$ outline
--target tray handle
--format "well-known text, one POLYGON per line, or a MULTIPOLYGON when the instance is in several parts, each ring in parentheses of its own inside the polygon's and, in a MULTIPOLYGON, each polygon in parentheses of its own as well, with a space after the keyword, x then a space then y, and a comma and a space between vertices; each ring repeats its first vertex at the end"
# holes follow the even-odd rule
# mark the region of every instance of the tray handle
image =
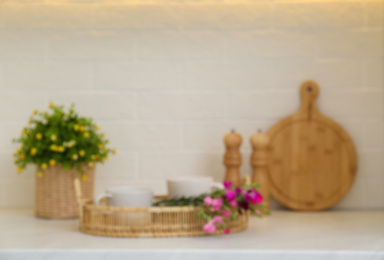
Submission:
POLYGON ((82 219, 82 208, 83 204, 81 188, 80 182, 78 178, 75 178, 74 183, 76 199, 78 203, 79 209, 79 218, 82 219))
POLYGON ((75 178, 74 183, 75 192, 76 198, 79 208, 79 218, 82 219, 83 211, 83 206, 90 200, 88 199, 84 199, 82 195, 81 186, 79 178, 75 178))
POLYGON ((75 192, 76 198, 79 204, 81 203, 82 195, 80 182, 78 178, 75 178, 74 182, 75 192))

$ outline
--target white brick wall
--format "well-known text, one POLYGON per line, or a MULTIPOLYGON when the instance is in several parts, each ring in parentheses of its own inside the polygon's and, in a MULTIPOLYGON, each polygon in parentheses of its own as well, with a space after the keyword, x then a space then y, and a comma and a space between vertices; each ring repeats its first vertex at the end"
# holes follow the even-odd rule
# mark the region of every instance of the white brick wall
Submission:
POLYGON ((50 95, 50 100, 51 100, 57 103, 69 105, 73 103, 77 104, 78 111, 85 115, 93 117, 97 120, 103 119, 106 120, 131 119, 135 118, 136 110, 136 98, 134 93, 117 93, 102 91, 93 91, 89 94, 89 90, 79 92, 67 93, 70 91, 64 91, 54 93, 50 95))
POLYGON ((50 60, 65 61, 85 61, 108 60, 128 60, 133 58, 135 43, 134 45, 135 38, 133 34, 129 32, 111 32, 92 30, 79 32, 76 30, 74 31, 60 33, 54 32, 48 36, 47 58, 50 60))
POLYGON ((312 79, 321 85, 319 107, 323 112, 337 121, 350 133, 358 150, 359 168, 355 184, 350 192, 336 207, 340 209, 384 209, 384 32, 384 1, 380 0, 198 0, 0 0, 0 207, 33 206, 34 166, 18 176, 11 156, 17 146, 10 141, 18 135, 33 109, 46 109, 49 101, 66 104, 75 102, 79 111, 86 116, 92 116, 107 134, 118 154, 97 168, 96 193, 111 185, 131 184, 150 187, 157 193, 165 193, 165 178, 182 175, 210 175, 221 181, 224 174, 222 137, 233 127, 243 135, 244 142, 241 150, 243 157, 242 175, 250 174, 249 158, 251 150, 249 143, 249 136, 259 129, 266 130, 279 119, 297 110, 299 103, 298 87, 303 80, 312 79))
MULTIPOLYGON (((5 29, 0 31, 0 57, 1 61, 7 61, 11 62, 20 61, 40 61, 44 60, 45 56, 46 48, 46 42, 45 35, 40 32, 36 32, 24 31, 24 32, 8 30, 5 29)), ((0 11, 4 14, 7 10, 3 7, 0 11)))
MULTIPOLYGON (((341 89, 345 90, 356 89, 356 90, 360 89, 363 83, 363 76, 362 63, 358 61, 330 60, 322 60, 318 59, 314 60, 306 60, 302 61, 292 60, 280 60, 273 63, 273 84, 276 89, 287 89, 288 86, 300 85, 305 78, 313 79, 317 79, 317 83, 323 88, 332 89, 341 89)), ((380 78, 379 74, 383 72, 376 71, 376 78, 380 78)), ((371 81, 375 78, 373 74, 368 76, 371 81)), ((367 73, 372 73, 372 68, 367 68, 367 73)), ((377 64, 372 64, 377 71, 379 67, 377 64)), ((376 84, 376 86, 381 86, 383 85, 376 84)), ((367 67, 371 65, 371 63, 368 64, 367 67)))
POLYGON ((142 30, 138 32, 137 43, 137 55, 139 59, 147 60, 150 59, 193 59, 222 59, 224 56, 224 36, 222 32, 204 30, 200 31, 170 30, 166 29, 165 30, 153 31, 142 30))
POLYGON ((122 62, 114 63, 96 63, 94 69, 94 88, 102 90, 137 90, 135 91, 144 90, 157 90, 180 89, 183 87, 183 64, 179 62, 161 61, 163 62, 145 62, 140 61, 127 63, 122 62))
POLYGON ((185 29, 195 29, 199 30, 214 29, 222 29, 226 30, 230 29, 261 28, 271 28, 272 24, 272 4, 267 1, 260 1, 262 3, 255 3, 259 1, 250 1, 253 3, 243 4, 239 1, 228 4, 224 4, 219 1, 211 1, 215 3, 197 4, 189 4, 183 5, 181 16, 182 15, 181 27, 185 29))
POLYGON ((383 56, 383 28, 375 29, 377 28, 367 28, 362 28, 354 29, 347 29, 328 31, 321 32, 317 34, 317 41, 318 43, 316 55, 320 58, 325 58, 329 59, 336 58, 375 58, 383 56))
POLYGON ((303 1, 303 3, 298 3, 294 4, 290 3, 275 3, 274 16, 275 26, 278 28, 327 28, 350 27, 361 26, 363 23, 363 9, 364 3, 361 1, 352 2, 344 1, 334 1, 324 4, 324 1, 316 2, 303 1))
POLYGON ((373 89, 382 90, 382 86, 384 85, 384 79, 383 75, 384 67, 384 61, 382 60, 369 60, 364 63, 365 68, 364 73, 365 71, 365 82, 364 87, 367 89, 373 89))
POLYGON ((173 4, 141 4, 137 5, 133 4, 122 4, 117 3, 113 4, 99 4, 92 6, 93 12, 92 20, 94 29, 132 29, 136 30, 145 29, 176 29, 180 28, 181 16, 181 5, 173 4))
POLYGON ((91 89, 91 80, 92 66, 91 64, 71 63, 56 63, 48 62, 46 63, 10 63, 4 65, 5 87, 8 90, 66 90, 78 90, 80 89, 87 90, 91 89))
POLYGON ((65 4, 67 3, 59 4, 43 5, 40 3, 30 3, 28 1, 20 3, 4 3, 3 6, 4 11, 2 14, 3 24, 6 29, 17 30, 17 29, 28 30, 68 30, 91 29, 91 14, 92 10, 89 5, 75 4, 65 4))
POLYGON ((248 60, 253 59, 294 58, 315 58, 316 46, 318 41, 315 32, 307 30, 299 30, 295 31, 287 30, 263 30, 260 29, 256 30, 230 30, 226 39, 226 57, 233 59, 244 59, 248 60))
POLYGON ((127 123, 118 121, 113 123, 106 122, 102 125, 111 142, 110 145, 119 149, 124 149, 136 151, 137 150, 161 150, 159 151, 174 150, 180 148, 181 144, 181 127, 179 123, 175 122, 135 122, 127 123))
POLYGON ((142 93, 139 97, 139 118, 146 119, 155 119, 159 120, 168 119, 224 119, 224 113, 225 95, 220 93, 207 92, 198 93, 194 92, 190 93, 166 92, 156 93, 150 92, 152 93, 142 93))
POLYGON ((272 87, 272 64, 269 62, 247 62, 231 61, 229 62, 190 62, 185 64, 185 88, 189 90, 196 89, 235 90, 246 89, 250 90, 255 89, 267 89, 272 87))

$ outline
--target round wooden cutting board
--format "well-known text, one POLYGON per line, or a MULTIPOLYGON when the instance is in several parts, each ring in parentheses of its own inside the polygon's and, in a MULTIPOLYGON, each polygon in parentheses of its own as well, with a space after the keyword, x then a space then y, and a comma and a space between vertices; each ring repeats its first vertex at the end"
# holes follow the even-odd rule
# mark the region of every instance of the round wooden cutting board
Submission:
POLYGON ((354 145, 347 132, 337 123, 320 113, 315 103, 319 92, 319 86, 314 82, 308 81, 302 84, 300 91, 302 102, 300 109, 294 114, 281 120, 268 131, 270 137, 271 153, 269 181, 272 196, 283 205, 289 208, 297 210, 321 210, 331 207, 344 197, 351 187, 355 178, 357 167, 357 157, 354 145))

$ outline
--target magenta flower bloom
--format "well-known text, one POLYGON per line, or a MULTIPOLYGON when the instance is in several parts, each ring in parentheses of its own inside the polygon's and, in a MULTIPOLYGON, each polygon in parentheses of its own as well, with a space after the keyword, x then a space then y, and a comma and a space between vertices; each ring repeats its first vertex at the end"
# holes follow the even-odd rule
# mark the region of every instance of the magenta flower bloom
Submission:
POLYGON ((208 206, 211 206, 213 201, 213 199, 209 196, 208 196, 204 198, 204 204, 208 206))
POLYGON ((229 200, 229 205, 232 207, 237 207, 238 204, 236 200, 235 199, 230 201, 229 200))
POLYGON ((251 191, 244 194, 244 199, 248 201, 252 204, 259 204, 263 202, 263 198, 261 194, 259 193, 254 189, 251 190, 251 191))
POLYGON ((216 216, 213 218, 213 222, 219 224, 221 224, 223 220, 224 219, 220 216, 216 216))
POLYGON ((208 223, 203 226, 203 231, 207 232, 208 233, 214 233, 216 231, 216 227, 213 222, 214 221, 209 221, 208 223))
POLYGON ((227 190, 225 194, 226 198, 228 201, 232 201, 232 200, 236 199, 236 193, 234 191, 228 190, 227 190))
POLYGON ((222 198, 215 198, 217 199, 213 199, 212 202, 211 207, 212 205, 212 210, 213 212, 216 211, 220 210, 223 204, 222 198))
POLYGON ((238 214, 242 214, 250 210, 262 217, 262 210, 256 208, 263 206, 263 196, 257 191, 255 187, 248 188, 243 190, 241 187, 237 187, 228 181, 223 181, 225 189, 214 192, 204 197, 203 201, 204 205, 199 212, 198 217, 208 220, 204 226, 203 224, 202 230, 207 233, 215 233, 219 228, 221 233, 222 232, 226 234, 230 233, 230 229, 225 227, 227 226, 223 219, 235 219, 238 214), (254 205, 256 204, 262 204, 260 205, 254 205), (210 213, 207 212, 208 209, 210 213))
POLYGON ((223 184, 225 188, 226 189, 230 189, 232 185, 232 183, 228 181, 224 181, 223 184))
POLYGON ((238 194, 242 194, 243 192, 243 191, 240 187, 236 187, 235 190, 236 193, 238 194))
POLYGON ((242 209, 246 211, 249 209, 249 203, 246 201, 242 201, 244 202, 240 202, 239 205, 240 209, 238 211, 240 215, 242 213, 241 210, 242 209))
POLYGON ((222 210, 221 213, 224 215, 222 216, 230 217, 231 216, 231 212, 226 210, 222 210))

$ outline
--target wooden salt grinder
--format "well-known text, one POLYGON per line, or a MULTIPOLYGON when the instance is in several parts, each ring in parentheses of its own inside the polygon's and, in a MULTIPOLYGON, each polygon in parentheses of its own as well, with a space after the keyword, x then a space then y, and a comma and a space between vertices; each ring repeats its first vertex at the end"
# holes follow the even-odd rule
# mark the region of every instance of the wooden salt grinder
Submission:
POLYGON ((251 136, 250 140, 253 150, 251 157, 251 164, 253 169, 252 182, 261 184, 259 190, 263 197, 265 205, 266 205, 266 209, 270 210, 269 193, 269 185, 268 178, 269 170, 268 166, 269 162, 269 150, 270 148, 269 143, 269 139, 268 135, 259 131, 251 136))
POLYGON ((226 167, 225 181, 229 181, 235 186, 241 186, 241 180, 239 168, 242 163, 242 158, 239 149, 242 143, 242 139, 241 135, 232 130, 232 131, 224 136, 224 142, 226 149, 223 162, 226 167))

